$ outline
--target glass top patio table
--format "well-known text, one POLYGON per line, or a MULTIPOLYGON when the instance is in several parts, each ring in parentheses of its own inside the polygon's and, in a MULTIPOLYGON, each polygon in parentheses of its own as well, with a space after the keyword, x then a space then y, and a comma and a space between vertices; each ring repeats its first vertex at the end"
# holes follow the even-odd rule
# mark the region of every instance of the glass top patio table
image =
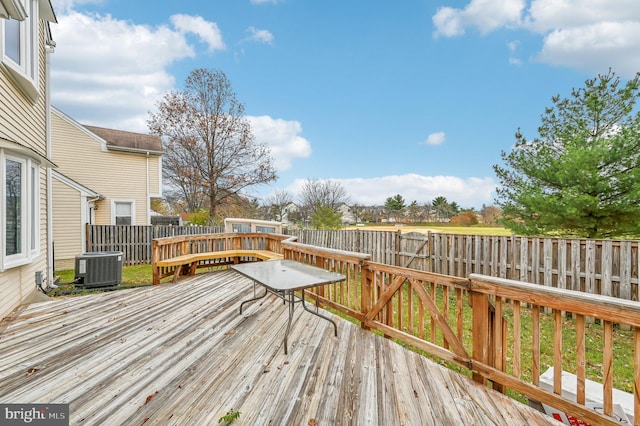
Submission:
POLYGON ((287 342, 296 303, 300 302, 305 310, 330 322, 334 325, 335 334, 337 337, 337 324, 329 318, 317 312, 310 310, 305 303, 304 289, 343 281, 347 278, 341 274, 329 271, 310 265, 291 260, 271 260, 232 265, 231 268, 254 281, 254 297, 242 302, 240 306, 240 315, 245 304, 263 298, 270 292, 289 304, 289 313, 287 327, 284 339, 284 352, 288 354, 288 347, 287 342), (264 294, 255 297, 255 287, 256 283, 266 288, 264 294), (300 298, 295 295, 296 291, 302 292, 300 298))
POLYGON ((252 262, 243 264, 233 265, 232 268, 251 279, 270 289, 275 291, 298 290, 325 284, 333 283, 345 280, 345 276, 341 274, 329 271, 310 265, 291 260, 272 260, 270 261, 252 262))

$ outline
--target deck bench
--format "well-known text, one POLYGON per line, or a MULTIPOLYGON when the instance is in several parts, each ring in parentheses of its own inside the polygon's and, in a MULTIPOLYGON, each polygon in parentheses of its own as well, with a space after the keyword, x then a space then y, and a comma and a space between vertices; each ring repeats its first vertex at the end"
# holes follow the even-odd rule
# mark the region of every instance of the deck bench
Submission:
POLYGON ((266 250, 249 250, 240 249, 236 250, 226 250, 210 252, 197 253, 181 255, 157 261, 156 264, 159 267, 176 267, 173 278, 173 282, 176 282, 183 269, 188 266, 188 275, 194 276, 199 262, 209 260, 232 258, 235 265, 239 262, 240 257, 250 257, 262 260, 274 260, 283 258, 282 254, 277 253, 266 250))
POLYGON ((175 283, 180 275, 189 276, 195 275, 197 269, 215 267, 233 264, 264 260, 283 259, 282 241, 295 238, 285 235, 255 232, 249 233, 239 232, 231 233, 199 234, 181 235, 152 239, 152 258, 153 284, 157 285, 166 277, 172 277, 175 283))

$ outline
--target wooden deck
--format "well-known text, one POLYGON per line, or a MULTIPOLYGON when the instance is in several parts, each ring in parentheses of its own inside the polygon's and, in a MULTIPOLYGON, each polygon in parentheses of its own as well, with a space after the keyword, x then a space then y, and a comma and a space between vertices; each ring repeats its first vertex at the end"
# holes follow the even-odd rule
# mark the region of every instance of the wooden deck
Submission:
POLYGON ((282 341, 288 310, 272 295, 248 307, 241 316, 238 312, 240 302, 252 295, 252 282, 232 270, 201 274, 178 283, 57 300, 30 305, 0 325, 0 403, 70 403, 71 424, 215 425, 230 408, 242 413, 234 424, 245 425, 510 425, 536 425, 557 424, 553 419, 476 383, 398 345, 339 318, 337 339, 329 323, 298 308, 289 341, 289 355, 284 355, 282 341))

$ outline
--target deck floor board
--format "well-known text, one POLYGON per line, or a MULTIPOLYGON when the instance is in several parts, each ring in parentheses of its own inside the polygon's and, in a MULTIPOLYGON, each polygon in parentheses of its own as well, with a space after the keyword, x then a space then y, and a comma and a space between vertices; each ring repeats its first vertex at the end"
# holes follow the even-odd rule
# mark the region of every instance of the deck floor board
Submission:
POLYGON ((332 324, 297 308, 289 339, 289 355, 284 354, 282 341, 287 322, 287 307, 271 295, 246 307, 239 315, 240 302, 252 296, 252 281, 229 269, 197 275, 178 283, 55 300, 26 306, 0 324, 0 403, 70 403, 71 424, 99 424, 192 425, 215 424, 230 408, 241 412, 237 425, 311 425, 432 425, 455 424, 500 425, 558 424, 547 416, 480 385, 432 361, 337 317, 338 337, 334 337, 332 324))

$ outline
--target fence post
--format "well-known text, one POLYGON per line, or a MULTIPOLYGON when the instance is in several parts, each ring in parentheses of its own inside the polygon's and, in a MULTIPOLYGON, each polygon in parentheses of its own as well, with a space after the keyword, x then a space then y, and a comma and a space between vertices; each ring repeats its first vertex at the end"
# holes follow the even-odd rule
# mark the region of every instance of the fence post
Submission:
POLYGON ((432 237, 432 233, 429 229, 427 232, 427 243, 426 264, 426 271, 428 272, 432 272, 433 270, 432 262, 433 246, 432 237))
POLYGON ((401 257, 400 253, 401 247, 401 230, 397 230, 395 236, 395 247, 394 266, 402 266, 401 263, 401 257))
POLYGON ((91 227, 89 223, 86 223, 85 226, 85 252, 90 252, 91 244, 90 239, 91 241, 91 227))

